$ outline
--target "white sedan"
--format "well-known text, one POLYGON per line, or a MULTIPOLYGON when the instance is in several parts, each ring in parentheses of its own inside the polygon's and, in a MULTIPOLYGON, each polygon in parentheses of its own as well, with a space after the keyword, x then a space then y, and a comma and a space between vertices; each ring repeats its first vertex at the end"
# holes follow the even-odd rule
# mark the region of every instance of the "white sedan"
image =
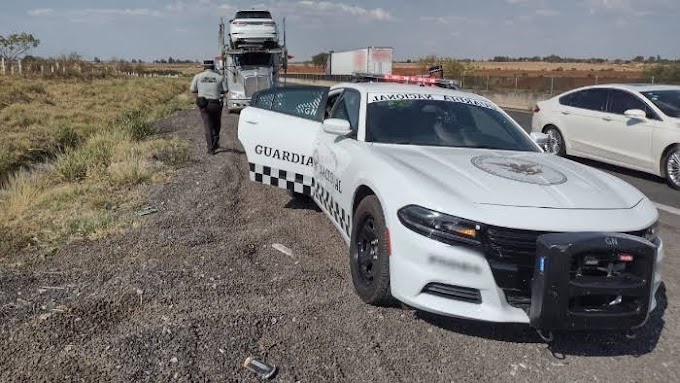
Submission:
POLYGON ((232 20, 230 20, 230 28, 229 35, 232 48, 238 48, 244 44, 256 44, 271 48, 278 46, 278 35, 275 21, 273 20, 270 12, 266 10, 242 10, 237 12, 232 20))
POLYGON ((569 155, 587 158, 649 173, 665 178, 668 184, 675 189, 680 189, 680 86, 646 85, 619 85, 611 84, 577 89, 538 103, 535 108, 532 123, 532 131, 547 133, 550 137, 547 147, 549 152, 560 155, 569 155))
POLYGON ((338 230, 349 246, 349 262, 354 288, 362 300, 371 304, 387 304, 395 299, 413 307, 438 314, 495 322, 528 323, 538 329, 629 329, 643 324, 656 303, 652 294, 660 284, 659 265, 663 257, 663 246, 655 231, 658 214, 653 204, 635 188, 608 174, 544 152, 536 142, 545 137, 540 133, 530 136, 502 110, 484 97, 453 90, 412 85, 375 83, 347 83, 331 87, 287 87, 258 92, 239 118, 238 135, 248 158, 251 180, 312 197, 338 230))

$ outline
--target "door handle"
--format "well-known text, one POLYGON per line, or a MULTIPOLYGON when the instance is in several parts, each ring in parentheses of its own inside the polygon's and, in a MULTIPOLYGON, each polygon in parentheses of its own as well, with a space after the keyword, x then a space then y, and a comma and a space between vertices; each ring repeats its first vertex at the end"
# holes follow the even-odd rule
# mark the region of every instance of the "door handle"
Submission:
POLYGON ((246 123, 253 125, 257 125, 258 123, 259 122, 249 120, 245 120, 246 123))
POLYGON ((608 117, 602 117, 602 120, 607 121, 612 121, 612 118, 608 117))
POLYGON ((569 115, 572 113, 565 111, 560 112, 564 115, 569 115))

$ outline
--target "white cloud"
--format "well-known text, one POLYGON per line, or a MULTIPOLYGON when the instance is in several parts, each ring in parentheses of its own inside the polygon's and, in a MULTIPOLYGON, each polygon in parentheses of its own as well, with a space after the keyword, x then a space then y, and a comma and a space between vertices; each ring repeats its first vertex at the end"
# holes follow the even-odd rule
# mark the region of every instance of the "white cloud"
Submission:
POLYGON ((536 15, 541 16, 551 17, 552 16, 556 16, 560 14, 558 11, 550 9, 539 9, 535 11, 536 15))
POLYGON ((218 6, 218 10, 224 12, 232 12, 235 8, 232 6, 228 4, 222 4, 218 6))
POLYGON ((514 5, 523 5, 529 3, 530 0, 506 0, 507 3, 514 5))
POLYGON ((28 13, 31 16, 49 16, 55 13, 54 9, 46 8, 42 8, 38 9, 29 10, 28 13))
POLYGON ((610 14, 628 17, 641 17, 655 15, 678 15, 680 10, 677 4, 677 0, 584 0, 581 5, 586 7, 591 15, 602 14, 610 14))
POLYGON ((326 14, 331 14, 337 12, 341 12, 348 15, 357 17, 371 21, 390 21, 394 20, 393 16, 387 11, 381 8, 368 9, 354 5, 350 5, 342 3, 336 3, 325 1, 321 1, 301 0, 296 4, 305 9, 314 12, 326 14))

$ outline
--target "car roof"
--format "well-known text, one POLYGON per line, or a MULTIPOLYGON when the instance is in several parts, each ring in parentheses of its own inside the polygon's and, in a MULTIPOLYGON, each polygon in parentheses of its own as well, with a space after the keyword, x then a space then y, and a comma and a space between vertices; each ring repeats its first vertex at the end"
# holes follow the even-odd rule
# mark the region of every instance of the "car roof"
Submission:
POLYGON ((358 83, 342 83, 332 86, 331 89, 346 88, 350 88, 355 89, 362 93, 421 93, 437 95, 443 95, 465 97, 485 101, 496 105, 486 98, 479 95, 458 90, 443 88, 435 86, 424 86, 413 84, 390 83, 378 82, 360 82, 358 83))
POLYGON ((680 86, 674 85, 643 83, 629 83, 625 84, 615 83, 610 84, 606 84, 596 85, 579 88, 580 90, 594 88, 611 88, 627 90, 633 92, 646 92, 651 91, 674 90, 680 90, 680 86))

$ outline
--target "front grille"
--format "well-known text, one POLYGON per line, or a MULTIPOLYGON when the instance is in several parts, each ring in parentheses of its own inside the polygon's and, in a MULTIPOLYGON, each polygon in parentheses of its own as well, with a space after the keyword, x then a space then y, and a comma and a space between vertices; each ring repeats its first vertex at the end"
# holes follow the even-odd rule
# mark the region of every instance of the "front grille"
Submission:
POLYGON ((247 97, 251 97, 254 93, 260 90, 267 89, 271 88, 271 81, 269 76, 254 76, 252 77, 248 77, 244 79, 244 87, 245 93, 247 97))
POLYGON ((439 283, 429 283, 423 288, 422 292, 449 299, 452 299, 470 303, 481 304, 482 300, 480 291, 477 289, 450 285, 439 283))
MULTIPOLYGON (((533 231, 487 226, 485 233, 485 256, 490 265, 497 284, 504 292, 509 305, 527 310, 531 302, 531 282, 534 272, 536 258, 537 240, 540 235, 548 234, 548 232, 533 231)), ((643 238, 647 230, 625 233, 643 238)))

